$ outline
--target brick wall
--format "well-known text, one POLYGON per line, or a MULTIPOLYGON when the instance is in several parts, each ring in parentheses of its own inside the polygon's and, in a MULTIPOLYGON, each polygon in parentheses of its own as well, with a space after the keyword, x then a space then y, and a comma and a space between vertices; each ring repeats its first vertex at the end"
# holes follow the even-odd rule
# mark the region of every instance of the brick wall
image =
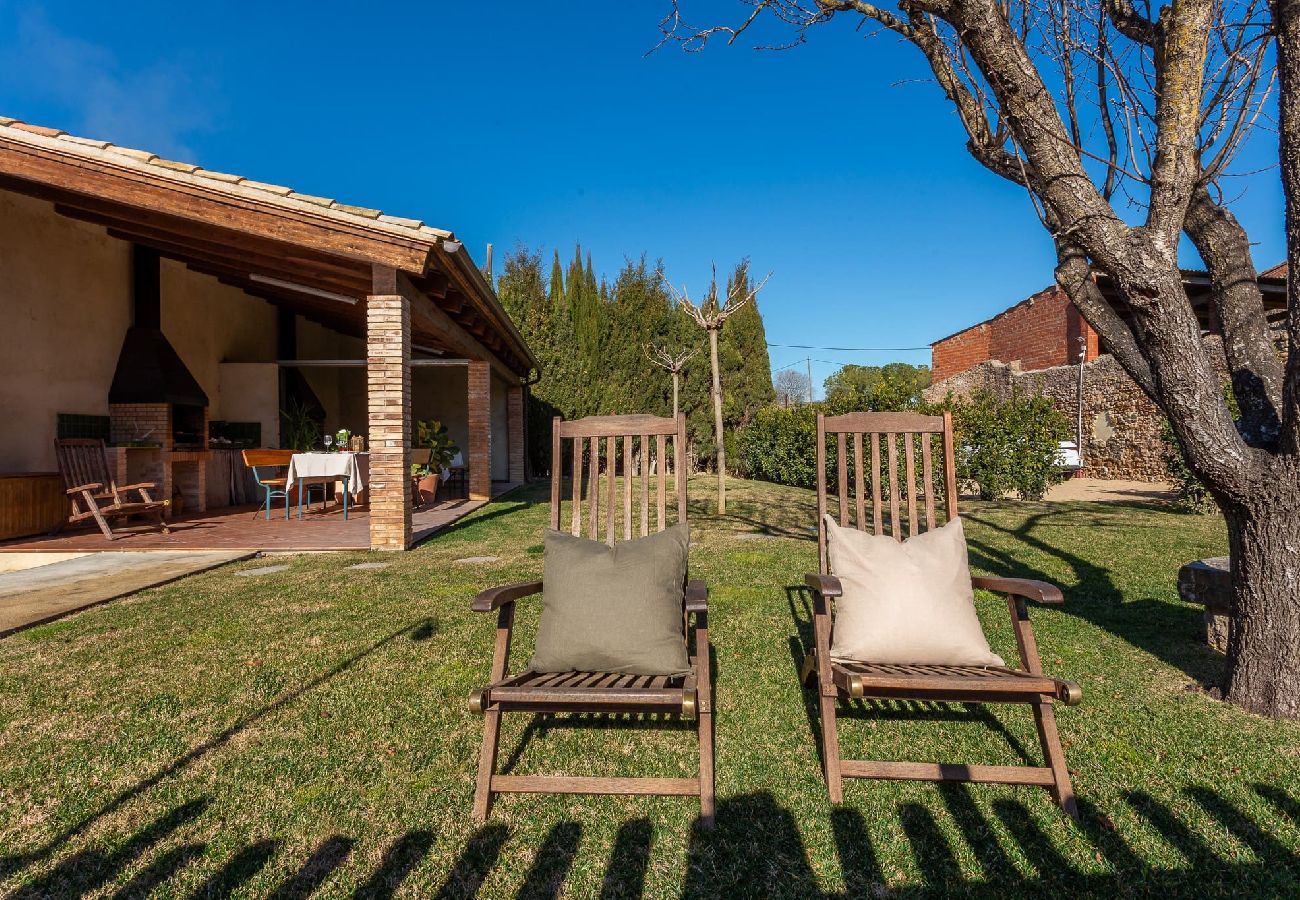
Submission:
POLYGON ((932 365, 934 382, 941 382, 989 360, 1019 364, 1024 371, 1076 363, 1078 356, 1080 335, 1087 339, 1088 359, 1096 359, 1099 350, 1097 336, 1081 317, 1062 289, 1052 286, 1030 297, 991 319, 932 345, 932 365))
POLYGON ((525 443, 524 390, 522 386, 514 385, 507 390, 508 410, 509 472, 509 481, 514 482, 522 482, 525 477, 525 443))
POLYGON ((405 550, 411 538, 410 455, 410 303, 401 295, 375 295, 367 298, 367 382, 368 398, 370 538, 372 550, 405 550))
POLYGON ((469 468, 469 493, 471 499, 491 499, 491 443, 492 439, 491 418, 491 376, 490 365, 486 361, 472 360, 468 364, 468 396, 469 450, 467 463, 469 468))

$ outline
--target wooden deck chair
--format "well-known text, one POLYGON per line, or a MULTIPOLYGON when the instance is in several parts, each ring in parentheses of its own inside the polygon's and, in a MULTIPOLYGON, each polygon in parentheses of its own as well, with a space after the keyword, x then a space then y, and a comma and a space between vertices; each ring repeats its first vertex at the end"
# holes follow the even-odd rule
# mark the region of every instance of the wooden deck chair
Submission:
POLYGON ((118 486, 110 473, 103 441, 98 439, 56 439, 56 459, 72 506, 67 523, 74 524, 93 518, 108 541, 116 538, 109 521, 136 515, 151 515, 164 533, 171 532, 164 518, 169 502, 162 500, 153 500, 149 492, 157 488, 155 483, 141 483, 118 486), (133 501, 127 499, 133 491, 140 499, 133 501))
MULTIPOLYGON (((496 641, 489 686, 470 695, 470 710, 485 717, 473 813, 476 823, 487 820, 495 794, 506 792, 665 795, 699 796, 702 825, 711 826, 714 818, 713 709, 707 617, 707 589, 701 580, 689 580, 683 587, 683 629, 687 635, 692 673, 684 676, 640 676, 590 672, 543 674, 529 671, 513 674, 508 670, 515 602, 543 591, 541 580, 484 590, 473 602, 474 611, 497 613, 496 641), (495 774, 501 714, 509 712, 539 713, 568 712, 663 714, 698 719, 699 767, 697 778, 613 778, 495 774)), ((598 540, 601 533, 600 494, 605 493, 604 537, 612 547, 621 529, 622 540, 632 539, 637 519, 641 537, 650 534, 650 506, 655 507, 655 529, 662 531, 668 526, 667 479, 668 459, 672 459, 678 523, 687 521, 686 419, 628 415, 553 421, 550 527, 561 529, 563 443, 571 440, 573 447, 571 533, 581 535, 585 450, 588 537, 598 540), (620 454, 623 473, 620 530, 616 476, 620 454), (604 488, 600 472, 602 438, 605 464, 604 488)))
POLYGON ((835 599, 843 594, 839 580, 829 573, 826 529, 822 519, 827 513, 826 457, 828 436, 834 436, 836 450, 838 522, 846 528, 851 517, 858 529, 892 536, 902 542, 904 522, 909 536, 937 527, 936 498, 941 486, 946 522, 958 515, 951 413, 940 416, 881 412, 817 417, 817 500, 820 572, 805 577, 814 599, 814 651, 806 656, 801 674, 805 685, 818 691, 824 772, 831 801, 841 803, 843 777, 1022 784, 1045 786, 1069 816, 1077 817, 1076 803, 1059 738, 1052 703, 1078 704, 1082 696, 1078 685, 1043 675, 1025 600, 1054 604, 1064 602, 1060 589, 1038 580, 973 576, 973 587, 1006 594, 1019 650, 1021 668, 941 665, 879 665, 831 660, 835 599), (838 702, 862 698, 967 703, 1024 703, 1032 708, 1047 765, 1043 767, 978 765, 841 759, 836 720, 838 702), (932 444, 937 436, 942 442, 942 470, 937 472, 932 444), (850 446, 853 460, 853 491, 849 489, 850 446), (918 455, 922 483, 916 484, 918 455), (900 473, 900 444, 905 467, 900 473))

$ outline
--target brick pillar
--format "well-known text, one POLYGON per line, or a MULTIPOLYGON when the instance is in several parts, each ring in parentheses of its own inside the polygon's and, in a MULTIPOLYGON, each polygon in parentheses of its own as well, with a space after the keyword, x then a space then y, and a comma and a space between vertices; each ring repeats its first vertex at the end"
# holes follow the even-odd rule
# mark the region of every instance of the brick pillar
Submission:
POLYGON ((509 480, 515 483, 525 481, 525 434, 524 389, 520 384, 507 388, 508 416, 509 480))
POLYGON ((491 371, 487 361, 470 360, 468 364, 468 390, 467 394, 469 435, 469 447, 468 458, 470 499, 486 500, 491 498, 491 371))
POLYGON ((370 544, 374 550, 406 550, 411 537, 410 450, 410 302, 400 295, 372 295, 367 298, 367 357, 369 464, 370 544))

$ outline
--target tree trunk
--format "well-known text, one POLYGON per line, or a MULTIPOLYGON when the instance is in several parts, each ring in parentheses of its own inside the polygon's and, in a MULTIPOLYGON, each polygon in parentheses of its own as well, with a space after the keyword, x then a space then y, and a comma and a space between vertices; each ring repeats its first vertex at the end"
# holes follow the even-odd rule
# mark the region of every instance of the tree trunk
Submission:
POLYGON ((712 393, 716 447, 716 460, 718 476, 718 515, 726 514, 726 471, 725 446, 723 430, 722 395, 718 351, 718 339, 719 329, 711 328, 708 332, 709 336, 712 374, 712 393))
POLYGON ((1229 533, 1234 610, 1231 619, 1225 696, 1229 701, 1252 712, 1273 717, 1300 719, 1300 504, 1295 497, 1279 497, 1278 493, 1295 493, 1297 466, 1292 462, 1290 478, 1268 485, 1268 500, 1246 507, 1230 507, 1225 510, 1229 533))
POLYGON ((672 371, 673 400, 672 405, 672 415, 675 420, 679 413, 679 386, 680 374, 676 371, 672 371))

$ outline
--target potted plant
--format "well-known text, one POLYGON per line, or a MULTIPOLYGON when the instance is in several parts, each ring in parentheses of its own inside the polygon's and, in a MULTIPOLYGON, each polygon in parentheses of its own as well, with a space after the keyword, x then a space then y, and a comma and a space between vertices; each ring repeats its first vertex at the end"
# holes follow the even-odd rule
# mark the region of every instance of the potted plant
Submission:
POLYGON ((415 422, 416 432, 413 453, 418 459, 411 466, 413 499, 417 504, 434 498, 442 471, 451 463, 459 449, 451 439, 445 425, 437 420, 423 420, 415 422))

